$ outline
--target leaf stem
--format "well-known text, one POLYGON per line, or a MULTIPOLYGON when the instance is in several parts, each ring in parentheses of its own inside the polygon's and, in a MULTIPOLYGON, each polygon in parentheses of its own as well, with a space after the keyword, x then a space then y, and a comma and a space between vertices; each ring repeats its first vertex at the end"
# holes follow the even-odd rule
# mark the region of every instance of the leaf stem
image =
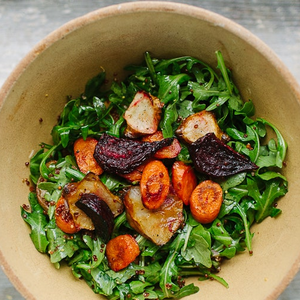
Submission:
POLYGON ((150 74, 151 77, 155 85, 158 86, 157 74, 156 74, 154 66, 149 52, 147 52, 149 51, 145 52, 145 61, 149 70, 150 74))
POLYGON ((229 92, 231 96, 232 94, 232 88, 228 74, 228 72, 225 64, 224 59, 220 51, 216 51, 217 58, 218 64, 218 66, 217 66, 220 70, 227 87, 227 88, 229 92))

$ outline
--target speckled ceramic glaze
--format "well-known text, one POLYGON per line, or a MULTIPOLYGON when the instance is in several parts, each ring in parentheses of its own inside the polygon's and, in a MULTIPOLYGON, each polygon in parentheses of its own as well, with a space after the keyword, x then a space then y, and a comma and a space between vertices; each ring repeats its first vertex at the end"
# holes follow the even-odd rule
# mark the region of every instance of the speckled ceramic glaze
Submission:
POLYGON ((244 253, 225 263, 220 274, 229 284, 229 290, 213 281, 199 282, 193 280, 200 288, 200 292, 185 299, 250 299, 276 299, 298 270, 300 259, 300 239, 298 235, 300 228, 300 203, 299 199, 300 157, 298 150, 300 126, 300 88, 286 68, 270 49, 245 29, 225 18, 205 10, 181 4, 143 1, 118 5, 101 9, 68 23, 45 38, 22 60, 5 83, 0 92, 0 229, 0 262, 9 278, 26 299, 48 300, 57 299, 71 300, 84 299, 103 299, 91 291, 85 282, 76 280, 66 266, 57 271, 50 263, 48 257, 37 252, 29 237, 29 228, 20 217, 20 206, 27 201, 29 187, 25 184, 30 172, 25 165, 34 151, 39 149, 38 144, 42 141, 51 142, 50 131, 63 107, 67 95, 77 96, 82 92, 86 81, 104 67, 110 80, 116 72, 120 78, 124 75, 122 69, 126 64, 142 62, 143 54, 147 49, 157 57, 165 58, 183 55, 194 56, 216 67, 215 50, 221 50, 227 64, 233 71, 234 78, 245 100, 251 98, 255 103, 257 114, 275 124, 280 129, 289 145, 285 174, 289 181, 289 192, 278 204, 284 213, 277 219, 269 218, 251 230, 256 234, 253 240, 254 255, 244 253))

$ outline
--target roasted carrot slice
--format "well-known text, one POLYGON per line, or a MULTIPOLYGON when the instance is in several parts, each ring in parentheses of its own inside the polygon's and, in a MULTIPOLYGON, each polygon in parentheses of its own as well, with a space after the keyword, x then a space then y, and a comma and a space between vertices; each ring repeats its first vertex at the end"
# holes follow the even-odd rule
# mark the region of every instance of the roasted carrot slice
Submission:
POLYGON ((192 194, 190 198, 190 208, 192 215, 194 219, 201 223, 205 224, 210 223, 216 219, 220 210, 222 204, 223 198, 223 192, 221 186, 217 183, 210 180, 206 180, 197 185, 192 194))
POLYGON ((167 169, 161 161, 157 160, 153 160, 146 165, 143 171, 142 176, 140 183, 143 205, 148 209, 153 210, 158 209, 162 205, 166 198, 169 192, 170 184, 170 178, 167 169))
POLYGON ((190 197, 194 189, 196 188, 197 184, 197 179, 193 169, 190 165, 188 165, 181 161, 175 161, 172 167, 172 184, 175 191, 178 196, 183 202, 186 205, 190 204, 189 203, 190 197))
POLYGON ((78 232, 80 229, 75 223, 73 217, 70 212, 69 209, 67 202, 63 196, 61 196, 56 205, 55 212, 55 220, 57 225, 63 232, 71 234, 78 232))
POLYGON ((144 167, 143 165, 142 165, 138 167, 131 172, 127 174, 119 174, 119 176, 120 176, 131 182, 140 182, 142 175, 142 174, 144 167))
POLYGON ((136 259, 136 257, 140 254, 140 250, 137 242, 132 236, 128 234, 123 234, 125 235, 120 235, 112 239, 107 243, 106 250, 106 255, 108 260, 109 266, 112 270, 116 272, 125 268, 136 259))
POLYGON ((140 182, 141 178, 142 178, 142 174, 145 167, 151 160, 152 159, 149 159, 141 165, 136 168, 131 172, 126 174, 117 174, 120 176, 124 178, 132 183, 135 183, 140 182))
POLYGON ((74 153, 78 167, 79 167, 80 171, 86 174, 90 172, 94 173, 95 175, 99 175, 103 173, 102 169, 96 161, 93 156, 95 148, 98 142, 95 138, 89 137, 88 136, 85 140, 82 138, 77 139, 74 144, 74 153))
MULTIPOLYGON (((154 155, 155 158, 160 159, 173 158, 177 157, 181 150, 181 146, 178 140, 179 139, 174 138, 172 144, 169 146, 164 147, 156 152, 154 155)), ((160 141, 164 139, 162 131, 157 131, 153 134, 142 137, 142 141, 147 142, 149 142, 160 141)))

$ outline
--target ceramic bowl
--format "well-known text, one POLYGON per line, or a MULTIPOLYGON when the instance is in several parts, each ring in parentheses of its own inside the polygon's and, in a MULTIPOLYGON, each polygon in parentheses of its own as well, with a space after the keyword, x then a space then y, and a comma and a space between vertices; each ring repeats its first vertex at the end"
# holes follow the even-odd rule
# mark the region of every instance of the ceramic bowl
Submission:
POLYGON ((275 124, 281 131, 289 145, 284 175, 289 179, 289 193, 278 203, 283 212, 278 219, 269 218, 251 230, 256 234, 253 240, 254 256, 246 254, 238 255, 223 266, 221 274, 229 284, 228 290, 217 282, 192 280, 200 287, 200 293, 186 298, 191 299, 223 299, 276 299, 288 284, 298 270, 300 259, 300 241, 298 234, 300 227, 300 203, 299 199, 300 157, 298 149, 300 126, 300 88, 287 69, 273 52, 261 41, 245 29, 230 20, 209 11, 183 4, 167 2, 147 2, 143 1, 117 5, 101 9, 69 22, 45 38, 25 57, 8 78, 0 92, 0 179, 0 257, 1 265, 11 281, 26 299, 62 299, 66 300, 87 299, 102 299, 100 295, 95 295, 85 282, 76 280, 67 267, 57 271, 50 263, 48 257, 37 252, 29 237, 29 228, 20 217, 20 206, 26 202, 29 189, 26 183, 29 171, 25 164, 34 151, 38 150, 40 141, 51 142, 50 131, 63 107, 67 95, 78 96, 83 90, 86 81, 99 72, 99 67, 104 66, 111 80, 116 72, 122 78, 124 65, 141 62, 146 50, 162 58, 188 55, 196 57, 216 67, 215 50, 221 50, 227 65, 232 69, 235 81, 245 99, 253 99, 257 114, 275 124))

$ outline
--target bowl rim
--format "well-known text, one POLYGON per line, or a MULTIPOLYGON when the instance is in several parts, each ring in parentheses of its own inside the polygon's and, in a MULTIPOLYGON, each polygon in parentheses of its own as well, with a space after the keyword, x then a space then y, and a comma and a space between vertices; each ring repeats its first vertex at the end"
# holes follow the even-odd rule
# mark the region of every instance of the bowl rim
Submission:
MULTIPOLYGON (((137 1, 135 2, 128 2, 106 6, 90 12, 71 20, 60 26, 42 39, 19 61, 5 81, 0 89, 0 113, 5 101, 17 80, 26 69, 39 55, 53 44, 62 39, 62 38, 86 25, 105 18, 116 16, 120 14, 129 14, 133 12, 143 12, 147 11, 156 12, 166 12, 185 15, 203 20, 224 28, 258 50, 276 69, 280 70, 282 76, 292 89, 292 91, 300 105, 300 86, 293 75, 273 50, 260 39, 244 27, 232 20, 219 14, 195 5, 177 2, 167 1, 137 1)), ((18 291, 27 299, 36 299, 26 287, 19 279, 14 270, 10 267, 3 254, 0 247, 0 266, 8 278, 18 291)), ((292 280, 300 268, 300 252, 299 255, 295 260, 289 271, 277 287, 270 296, 274 299, 280 295, 292 280)))
POLYGON ((139 1, 133 2, 128 2, 106 6, 90 12, 75 18, 58 27, 43 38, 36 44, 33 47, 17 64, 11 72, 0 88, 0 110, 15 81, 19 78, 20 74, 34 61, 37 56, 53 44, 72 32, 80 28, 97 20, 102 19, 120 14, 128 14, 134 12, 152 11, 176 13, 188 15, 192 17, 199 18, 205 21, 213 23, 217 26, 224 27, 229 31, 260 51, 268 61, 269 61, 282 73, 282 77, 287 81, 292 88, 296 98, 300 99, 300 85, 296 79, 279 57, 267 44, 243 26, 230 19, 215 12, 205 9, 201 7, 179 2, 167 1, 139 1))

